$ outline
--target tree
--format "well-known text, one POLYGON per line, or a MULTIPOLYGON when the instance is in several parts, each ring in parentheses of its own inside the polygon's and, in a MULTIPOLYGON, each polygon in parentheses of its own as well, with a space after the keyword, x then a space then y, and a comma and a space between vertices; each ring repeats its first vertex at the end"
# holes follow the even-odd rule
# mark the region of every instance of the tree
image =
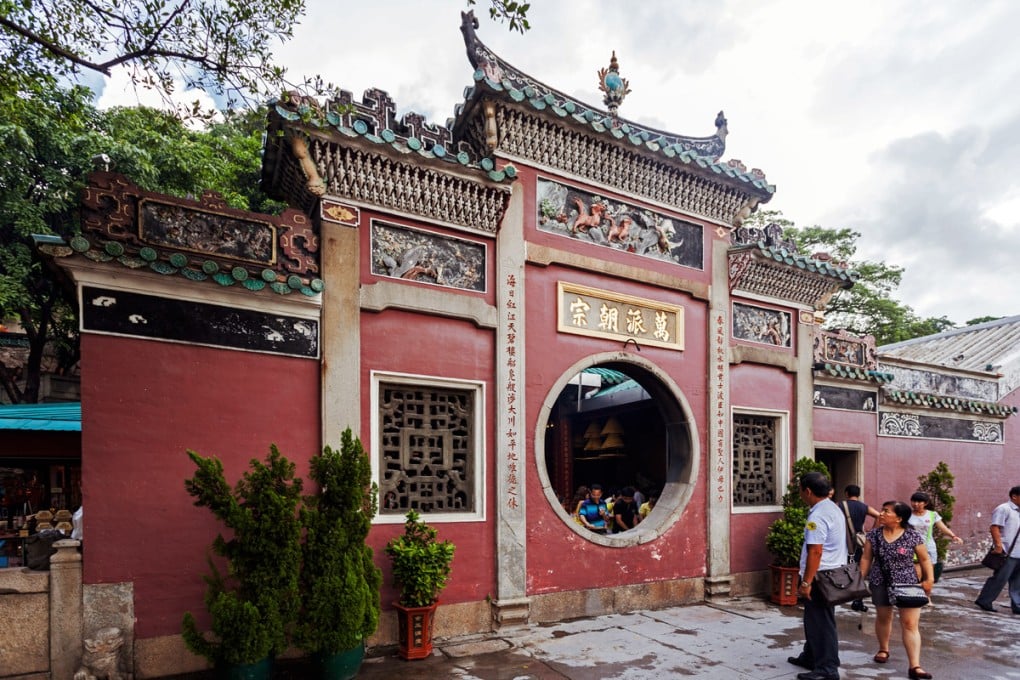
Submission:
MULTIPOLYGON (((290 86, 285 69, 272 60, 271 47, 292 37, 294 26, 305 13, 305 0, 265 0, 196 2, 192 0, 109 0, 102 2, 55 0, 0 0, 0 75, 14 90, 43 78, 75 79, 86 70, 110 76, 113 67, 124 66, 135 84, 157 90, 168 103, 177 82, 215 94, 248 101, 249 96, 275 96, 290 86)), ((490 17, 509 24, 509 30, 527 31, 529 5, 506 0, 490 0, 490 17)), ((307 78, 303 85, 321 82, 319 78, 307 78)), ((190 113, 200 113, 197 101, 190 113)))
POLYGON ((263 112, 236 113, 204 131, 192 131, 171 114, 146 108, 119 108, 100 113, 90 104, 91 94, 84 88, 59 89, 50 78, 16 94, 0 88, 0 142, 6 150, 0 166, 0 320, 16 318, 30 340, 25 365, 0 367, 0 387, 11 402, 38 402, 40 378, 48 353, 56 357, 55 373, 67 373, 78 359, 74 301, 34 254, 31 234, 54 234, 68 238, 79 232, 77 206, 95 155, 108 155, 114 168, 126 174, 144 189, 181 196, 198 195, 205 189, 218 190, 232 207, 275 212, 281 207, 263 195, 258 184, 263 112))
POLYGON ((857 242, 861 234, 849 228, 829 228, 814 226, 798 228, 779 211, 769 210, 753 214, 744 224, 751 227, 762 228, 768 224, 775 223, 783 227, 783 237, 793 241, 802 255, 812 255, 823 252, 831 256, 834 262, 844 265, 861 275, 852 288, 839 290, 827 304, 825 328, 830 329, 844 328, 858 335, 874 335, 877 345, 883 345, 941 332, 954 327, 954 323, 945 316, 922 318, 910 307, 894 299, 893 295, 900 284, 904 268, 879 261, 856 259, 857 242))

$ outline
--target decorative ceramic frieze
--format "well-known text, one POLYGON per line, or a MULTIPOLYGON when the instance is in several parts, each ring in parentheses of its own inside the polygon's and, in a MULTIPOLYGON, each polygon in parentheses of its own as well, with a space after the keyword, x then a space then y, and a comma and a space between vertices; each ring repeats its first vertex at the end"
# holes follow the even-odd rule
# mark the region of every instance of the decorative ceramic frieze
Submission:
POLYGON ((998 382, 994 379, 984 379, 929 369, 904 367, 895 363, 882 362, 881 369, 895 376, 896 389, 911 392, 952 396, 961 399, 973 399, 991 402, 998 401, 998 382))
MULTIPOLYGON (((498 107, 495 114, 500 136, 500 149, 511 155, 584 178, 596 185, 612 187, 621 193, 638 195, 676 208, 682 212, 730 224, 750 197, 752 190, 742 191, 620 147, 607 141, 589 136, 565 126, 558 121, 546 120, 519 110, 498 107)), ((484 120, 476 119, 470 133, 476 137, 472 144, 485 144, 484 120)))
POLYGON ((876 412, 877 393, 873 391, 815 384, 813 395, 813 405, 817 407, 856 411, 876 412))
POLYGON ((967 441, 989 443, 1003 443, 1003 428, 1001 422, 980 421, 965 419, 944 418, 917 414, 890 412, 881 412, 880 417, 878 435, 889 436, 967 441))
POLYGON ((374 275, 435 284, 448 287, 481 292, 486 291, 486 249, 484 244, 464 239, 449 237, 426 231, 397 226, 373 221, 371 229, 371 268, 374 275))
POLYGON ((675 305, 563 282, 558 282, 558 321, 557 330, 561 332, 626 342, 632 340, 641 345, 647 345, 676 350, 684 350, 684 339, 683 308, 675 305))
POLYGON ((81 322, 83 331, 127 336, 310 358, 317 358, 319 353, 319 329, 318 320, 171 298, 86 286, 82 289, 81 322))
POLYGON ((699 225, 610 199, 541 178, 537 183, 538 228, 544 231, 647 257, 670 261, 690 268, 703 269, 703 228, 699 225))
POLYGON ((492 234, 496 232, 501 221, 510 195, 510 187, 489 184, 453 173, 448 173, 421 163, 397 161, 386 156, 353 146, 340 145, 316 137, 310 146, 310 153, 320 167, 325 168, 324 177, 327 193, 333 196, 492 234))
POLYGON ((792 338, 791 327, 792 315, 786 311, 733 302, 733 335, 736 339, 788 348, 792 347, 792 338))

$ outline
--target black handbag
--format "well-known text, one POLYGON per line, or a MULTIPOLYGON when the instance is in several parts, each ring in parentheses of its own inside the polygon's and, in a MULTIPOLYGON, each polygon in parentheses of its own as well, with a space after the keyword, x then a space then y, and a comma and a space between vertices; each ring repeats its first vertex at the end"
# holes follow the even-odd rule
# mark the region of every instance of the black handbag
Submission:
POLYGON ((838 568, 816 572, 813 585, 818 591, 821 598, 829 605, 835 605, 865 598, 869 596, 870 592, 861 574, 856 562, 852 561, 838 568))
POLYGON ((893 584, 888 586, 888 597, 891 604, 899 608, 919 608, 928 605, 930 601, 928 596, 921 585, 917 584, 893 584))
POLYGON ((930 603, 928 595, 919 583, 892 583, 890 573, 880 555, 877 551, 874 556, 879 565, 886 583, 888 598, 891 605, 900 608, 918 608, 926 606, 930 603))
POLYGON ((1014 547, 1020 534, 1020 529, 1019 529, 1007 551, 1000 553, 994 551, 994 547, 990 549, 981 562, 982 565, 996 571, 1006 564, 1007 556, 1011 554, 1014 547))

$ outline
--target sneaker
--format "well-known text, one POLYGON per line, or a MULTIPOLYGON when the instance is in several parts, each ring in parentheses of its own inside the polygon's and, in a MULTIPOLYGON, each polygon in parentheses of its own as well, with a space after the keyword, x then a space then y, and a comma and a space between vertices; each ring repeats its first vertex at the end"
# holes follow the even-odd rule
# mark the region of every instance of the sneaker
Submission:
POLYGON ((864 612, 868 612, 868 607, 864 604, 862 600, 854 600, 851 604, 851 608, 853 611, 864 612))

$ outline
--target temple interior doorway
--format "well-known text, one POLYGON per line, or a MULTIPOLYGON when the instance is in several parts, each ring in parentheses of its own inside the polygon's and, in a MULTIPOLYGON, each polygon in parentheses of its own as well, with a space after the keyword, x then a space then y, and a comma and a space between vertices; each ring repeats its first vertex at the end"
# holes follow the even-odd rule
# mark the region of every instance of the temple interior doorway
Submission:
POLYGON ((837 501, 843 499, 843 489, 850 484, 855 484, 864 488, 861 477, 861 452, 860 448, 850 447, 844 448, 836 446, 827 446, 823 448, 815 447, 815 460, 825 463, 830 472, 832 485, 835 490, 835 497, 837 501))

